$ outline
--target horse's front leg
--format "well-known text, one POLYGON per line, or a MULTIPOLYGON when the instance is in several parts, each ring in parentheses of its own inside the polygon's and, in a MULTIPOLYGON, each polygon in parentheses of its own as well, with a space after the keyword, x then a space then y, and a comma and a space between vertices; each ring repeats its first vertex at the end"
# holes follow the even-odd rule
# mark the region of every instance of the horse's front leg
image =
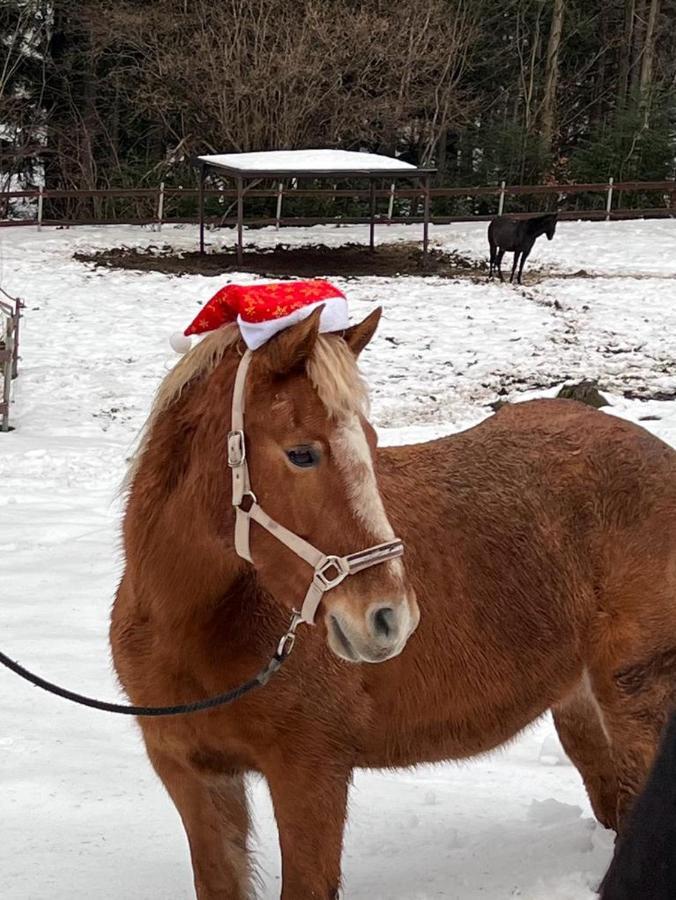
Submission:
POLYGON ((519 270, 518 275, 518 283, 521 284, 522 282, 522 275, 525 262, 529 255, 532 249, 533 244, 532 243, 523 249, 521 254, 519 270))
POLYGON ((330 752, 308 759, 300 750, 295 760, 285 757, 266 769, 265 773, 272 798, 279 834, 282 862, 282 887, 281 900, 337 900, 339 895, 341 855, 351 769, 348 765, 337 765, 330 752))
POLYGON ((155 750, 147 744, 148 755, 157 773, 163 782, 183 821, 190 848, 197 900, 250 900, 254 895, 247 849, 249 822, 243 775, 237 772, 212 776, 206 780, 201 777, 191 768, 155 750))

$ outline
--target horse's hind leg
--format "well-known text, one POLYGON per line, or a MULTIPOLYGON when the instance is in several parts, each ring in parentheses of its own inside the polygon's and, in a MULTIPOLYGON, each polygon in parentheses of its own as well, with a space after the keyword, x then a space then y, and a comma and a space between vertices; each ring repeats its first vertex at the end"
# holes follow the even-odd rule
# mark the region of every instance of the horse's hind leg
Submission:
POLYGON ((249 900, 253 895, 246 842, 249 826, 248 810, 242 773, 204 777, 193 769, 148 748, 149 757, 181 816, 189 842, 196 892, 198 900, 249 900))
POLYGON ((596 818, 604 827, 618 830, 617 816, 618 788, 613 760, 598 706, 591 692, 586 674, 574 692, 552 710, 554 720, 561 743, 566 753, 581 774, 596 818))
POLYGON ((490 258, 489 275, 489 279, 492 279, 497 256, 497 245, 493 241, 489 239, 490 258))
POLYGON ((499 249, 497 253, 496 262, 497 269, 499 277, 501 282, 504 282, 504 278, 501 270, 501 266, 502 260, 504 256, 505 251, 503 249, 499 249))

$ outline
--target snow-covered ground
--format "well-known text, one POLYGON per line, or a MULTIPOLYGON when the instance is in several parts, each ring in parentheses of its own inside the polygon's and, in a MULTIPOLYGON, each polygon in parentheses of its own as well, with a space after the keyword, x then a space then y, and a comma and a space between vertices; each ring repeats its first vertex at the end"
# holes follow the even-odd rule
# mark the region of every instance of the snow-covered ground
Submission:
MULTIPOLYGON (((0 436, 0 648, 46 676, 103 698, 117 696, 107 648, 107 615, 120 570, 118 484, 159 379, 175 360, 166 336, 189 322, 199 305, 227 280, 254 279, 247 275, 173 277, 156 273, 95 269, 72 260, 75 249, 167 243, 194 250, 195 228, 165 228, 161 235, 130 227, 36 231, 26 227, 0 229, 0 287, 25 299, 21 376, 15 384, 14 432, 0 436)), ((506 399, 554 393, 565 378, 598 377, 613 405, 609 412, 633 419, 676 446, 676 402, 625 400, 624 390, 667 394, 676 391, 676 221, 560 224, 552 244, 540 239, 528 265, 552 273, 523 287, 418 277, 332 279, 348 294, 355 319, 382 302, 386 314, 378 336, 364 355, 364 368, 372 388, 374 421, 384 442, 408 442, 464 428, 491 413, 486 405, 506 390, 506 399)), ((611 853, 612 837, 594 823, 579 777, 562 753, 549 719, 544 719, 507 748, 479 760, 396 773, 358 773, 353 790, 344 861, 347 898, 590 900, 611 853)), ((192 896, 188 852, 179 819, 148 764, 133 722, 65 704, 0 671, 0 868, 3 900, 186 900, 192 896)), ((266 789, 259 783, 252 786, 263 900, 279 896, 279 863, 274 824, 266 789)), ((366 241, 365 227, 323 227, 256 231, 246 237, 260 245, 366 241)), ((485 253, 485 224, 433 227, 434 244, 478 256, 485 253)), ((392 225, 378 230, 378 240, 417 239, 419 229, 392 225)))

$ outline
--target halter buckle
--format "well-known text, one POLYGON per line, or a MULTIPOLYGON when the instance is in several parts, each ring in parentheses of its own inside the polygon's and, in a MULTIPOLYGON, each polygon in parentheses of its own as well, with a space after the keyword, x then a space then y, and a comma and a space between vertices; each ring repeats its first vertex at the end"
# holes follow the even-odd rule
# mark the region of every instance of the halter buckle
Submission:
POLYGON ((333 555, 329 555, 323 560, 315 570, 313 579, 323 592, 335 587, 343 581, 350 572, 348 564, 343 558, 333 555), (336 573, 330 574, 332 570, 336 573))
POLYGON ((277 647, 276 656, 280 658, 285 658, 289 656, 293 649, 295 643, 297 626, 302 622, 302 616, 294 609, 289 627, 287 631, 281 639, 277 647))
POLYGON ((242 430, 235 430, 228 433, 227 446, 228 467, 233 468, 237 468, 243 465, 246 458, 246 452, 245 447, 244 434, 242 430))

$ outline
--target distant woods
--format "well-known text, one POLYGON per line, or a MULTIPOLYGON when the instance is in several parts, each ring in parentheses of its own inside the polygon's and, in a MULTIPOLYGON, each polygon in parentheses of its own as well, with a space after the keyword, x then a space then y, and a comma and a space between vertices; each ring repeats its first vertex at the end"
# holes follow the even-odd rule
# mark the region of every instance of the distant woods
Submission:
POLYGON ((418 164, 436 166, 443 184, 537 183, 547 180, 663 179, 672 175, 676 146, 674 112, 676 77, 676 0, 396 0, 61 0, 1 0, 0 15, 0 186, 45 183, 49 188, 94 188, 193 183, 187 160, 195 153, 305 147, 338 147, 396 154, 418 164))

